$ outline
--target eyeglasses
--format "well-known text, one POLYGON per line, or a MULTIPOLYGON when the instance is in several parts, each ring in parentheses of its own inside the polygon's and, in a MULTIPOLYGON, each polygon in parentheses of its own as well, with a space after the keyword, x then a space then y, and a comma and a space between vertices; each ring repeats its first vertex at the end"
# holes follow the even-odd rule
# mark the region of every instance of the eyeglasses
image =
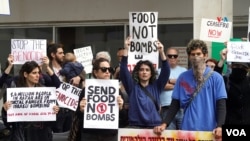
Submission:
POLYGON ((168 54, 168 56, 167 54, 168 58, 175 58, 175 59, 179 56, 177 55, 168 54))
POLYGON ((111 67, 102 67, 98 68, 104 73, 108 71, 107 70, 111 73, 113 73, 113 68, 111 67))

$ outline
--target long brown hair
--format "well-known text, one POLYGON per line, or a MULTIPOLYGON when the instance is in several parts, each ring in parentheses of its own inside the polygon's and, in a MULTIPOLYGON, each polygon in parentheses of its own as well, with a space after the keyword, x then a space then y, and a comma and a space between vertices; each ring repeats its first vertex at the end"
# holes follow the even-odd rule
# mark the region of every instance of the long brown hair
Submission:
MULTIPOLYGON (((27 72, 25 73, 30 74, 33 70, 37 68, 39 69, 39 73, 41 73, 41 70, 39 65, 34 61, 28 61, 24 63, 21 68, 19 72, 18 80, 17 81, 16 86, 19 87, 26 87, 28 86, 26 80, 25 76, 24 78, 24 73, 27 72)), ((38 82, 36 85, 37 86, 41 86, 43 85, 38 82)))

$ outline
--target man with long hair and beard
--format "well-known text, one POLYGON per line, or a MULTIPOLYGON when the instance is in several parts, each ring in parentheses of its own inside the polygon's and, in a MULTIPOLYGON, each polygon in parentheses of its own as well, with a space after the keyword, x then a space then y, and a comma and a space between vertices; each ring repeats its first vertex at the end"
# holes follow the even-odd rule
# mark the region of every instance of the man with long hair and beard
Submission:
POLYGON ((169 124, 172 120, 180 108, 184 108, 184 114, 182 123, 181 130, 198 131, 210 131, 214 133, 214 138, 218 141, 222 139, 222 126, 225 122, 226 110, 226 101, 227 95, 224 82, 222 75, 216 72, 211 71, 211 67, 206 67, 205 61, 208 56, 208 49, 206 43, 200 40, 191 40, 188 44, 186 50, 189 60, 191 64, 191 68, 180 75, 177 80, 173 91, 171 104, 169 108, 169 112, 167 116, 163 121, 163 123, 159 126, 154 127, 154 132, 159 135, 169 124))
MULTIPOLYGON (((64 62, 64 49, 63 51, 64 46, 62 44, 52 43, 47 46, 47 55, 50 61, 50 66, 61 82, 64 82, 65 78, 66 77, 62 75, 58 72, 62 69, 62 65, 64 62)), ((58 114, 57 113, 57 118, 56 123, 52 129, 54 133, 60 133, 69 131, 71 126, 73 115, 74 112, 66 108, 60 108, 60 110, 58 114)), ((80 75, 74 77, 68 82, 66 83, 72 82, 72 85, 77 86, 79 86, 81 79, 80 75)))

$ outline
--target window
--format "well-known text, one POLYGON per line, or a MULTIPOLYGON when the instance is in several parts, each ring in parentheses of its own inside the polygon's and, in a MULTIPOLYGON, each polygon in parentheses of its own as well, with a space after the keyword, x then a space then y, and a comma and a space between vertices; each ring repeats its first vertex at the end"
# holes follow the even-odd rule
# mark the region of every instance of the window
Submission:
POLYGON ((118 48, 123 47, 124 39, 124 26, 122 25, 117 25, 115 26, 97 26, 77 27, 61 27, 57 28, 57 34, 58 36, 57 41, 65 45, 65 53, 68 52, 73 52, 73 49, 87 46, 91 46, 92 47, 92 51, 94 55, 98 52, 101 51, 107 51, 110 53, 111 57, 111 66, 115 67, 116 66, 118 65, 118 61, 117 59, 116 52, 118 48))

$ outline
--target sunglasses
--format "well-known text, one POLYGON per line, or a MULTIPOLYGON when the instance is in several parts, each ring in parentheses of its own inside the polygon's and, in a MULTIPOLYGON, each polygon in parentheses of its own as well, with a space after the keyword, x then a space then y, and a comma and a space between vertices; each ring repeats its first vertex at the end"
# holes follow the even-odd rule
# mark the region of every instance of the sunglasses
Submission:
POLYGON ((170 54, 166 56, 169 58, 175 58, 175 59, 179 56, 177 55, 172 55, 170 54))
POLYGON ((102 67, 98 68, 104 73, 108 71, 107 70, 111 73, 113 73, 113 68, 111 67, 102 67))

